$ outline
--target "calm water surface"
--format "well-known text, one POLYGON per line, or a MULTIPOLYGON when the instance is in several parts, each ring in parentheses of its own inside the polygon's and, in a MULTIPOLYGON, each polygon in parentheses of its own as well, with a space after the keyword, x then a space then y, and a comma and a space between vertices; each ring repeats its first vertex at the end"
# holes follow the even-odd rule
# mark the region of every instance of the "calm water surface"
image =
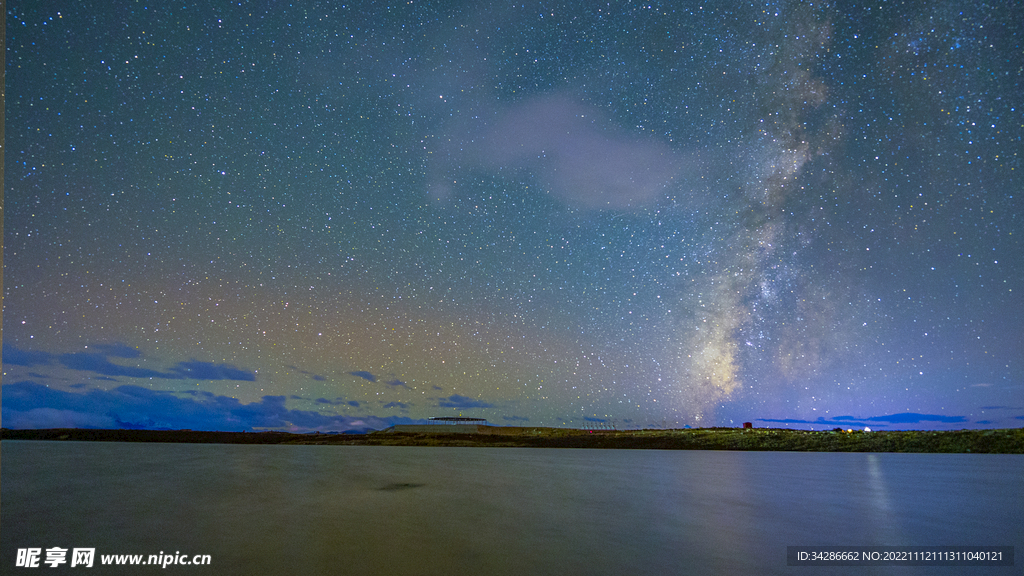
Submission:
POLYGON ((211 554, 211 567, 39 568, 39 574, 235 574, 484 575, 761 574, 983 574, 988 576, 1024 574, 1024 455, 866 454, 688 451, 312 446, 267 446, 3 441, 0 492, 0 573, 38 573, 14 566, 18 547, 94 547, 99 554, 211 554), (786 545, 1013 545, 1018 556, 1015 568, 844 567, 840 568, 786 567, 786 545))

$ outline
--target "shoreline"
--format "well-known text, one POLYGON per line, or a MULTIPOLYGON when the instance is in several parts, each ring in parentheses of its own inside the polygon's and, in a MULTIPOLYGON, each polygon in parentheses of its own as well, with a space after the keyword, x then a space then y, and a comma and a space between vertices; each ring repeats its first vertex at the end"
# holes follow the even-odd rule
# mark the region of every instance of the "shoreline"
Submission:
POLYGON ((418 433, 382 431, 365 434, 298 434, 274 431, 254 432, 225 432, 182 430, 58 429, 0 430, 0 439, 8 440, 249 444, 390 446, 514 447, 555 448, 764 451, 1024 454, 1024 428, 941 431, 815 431, 762 428, 721 428, 619 431, 554 428, 520 428, 499 433, 418 433))

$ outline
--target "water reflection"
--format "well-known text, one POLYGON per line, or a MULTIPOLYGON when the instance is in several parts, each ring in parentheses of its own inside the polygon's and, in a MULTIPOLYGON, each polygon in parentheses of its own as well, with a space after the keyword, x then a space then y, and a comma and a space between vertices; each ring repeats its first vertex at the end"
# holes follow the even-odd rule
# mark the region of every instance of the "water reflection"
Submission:
POLYGON ((899 519, 892 508, 881 461, 882 455, 876 454, 865 454, 868 485, 865 494, 868 501, 870 512, 865 512, 873 517, 868 521, 875 526, 872 536, 875 541, 882 545, 886 543, 898 543, 903 541, 898 527, 899 519))
MULTIPOLYGON (((169 550, 212 555, 218 574, 446 574, 476 572, 490 574, 806 574, 806 568, 785 566, 785 546, 983 544, 1024 546, 1024 504, 1019 496, 1024 456, 770 453, 381 447, 162 445, 53 442, 4 442, 0 549, 5 566, 12 566, 17 547, 96 546, 98 553, 152 553, 169 550)), ((814 574, 888 574, 893 568, 855 568, 814 574)), ((985 575, 1014 574, 1011 569, 985 568, 985 575)), ((902 575, 927 574, 927 568, 902 568, 902 575)))

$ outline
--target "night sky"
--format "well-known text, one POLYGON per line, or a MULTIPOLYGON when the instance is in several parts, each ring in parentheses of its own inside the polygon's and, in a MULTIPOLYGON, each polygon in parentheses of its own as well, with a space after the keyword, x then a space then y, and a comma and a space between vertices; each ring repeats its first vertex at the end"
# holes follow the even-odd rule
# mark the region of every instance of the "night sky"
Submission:
POLYGON ((823 429, 846 427, 950 429, 1024 426, 1024 7, 1013 1, 688 3, 494 2, 78 2, 9 0, 7 10, 2 424, 9 428, 53 427, 354 430, 461 414, 503 425, 597 427, 766 426, 823 429))

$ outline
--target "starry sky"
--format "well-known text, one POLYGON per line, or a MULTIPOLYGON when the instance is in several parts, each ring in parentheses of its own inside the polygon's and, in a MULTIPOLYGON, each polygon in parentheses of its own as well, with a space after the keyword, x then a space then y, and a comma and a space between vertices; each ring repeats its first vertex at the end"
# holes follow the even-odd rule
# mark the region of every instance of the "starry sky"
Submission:
POLYGON ((2 423, 7 428, 53 427, 356 430, 462 414, 502 425, 598 427, 766 426, 804 428, 952 429, 1024 426, 1024 142, 1024 9, 1016 2, 528 2, 191 2, 16 0, 7 2, 2 423))

